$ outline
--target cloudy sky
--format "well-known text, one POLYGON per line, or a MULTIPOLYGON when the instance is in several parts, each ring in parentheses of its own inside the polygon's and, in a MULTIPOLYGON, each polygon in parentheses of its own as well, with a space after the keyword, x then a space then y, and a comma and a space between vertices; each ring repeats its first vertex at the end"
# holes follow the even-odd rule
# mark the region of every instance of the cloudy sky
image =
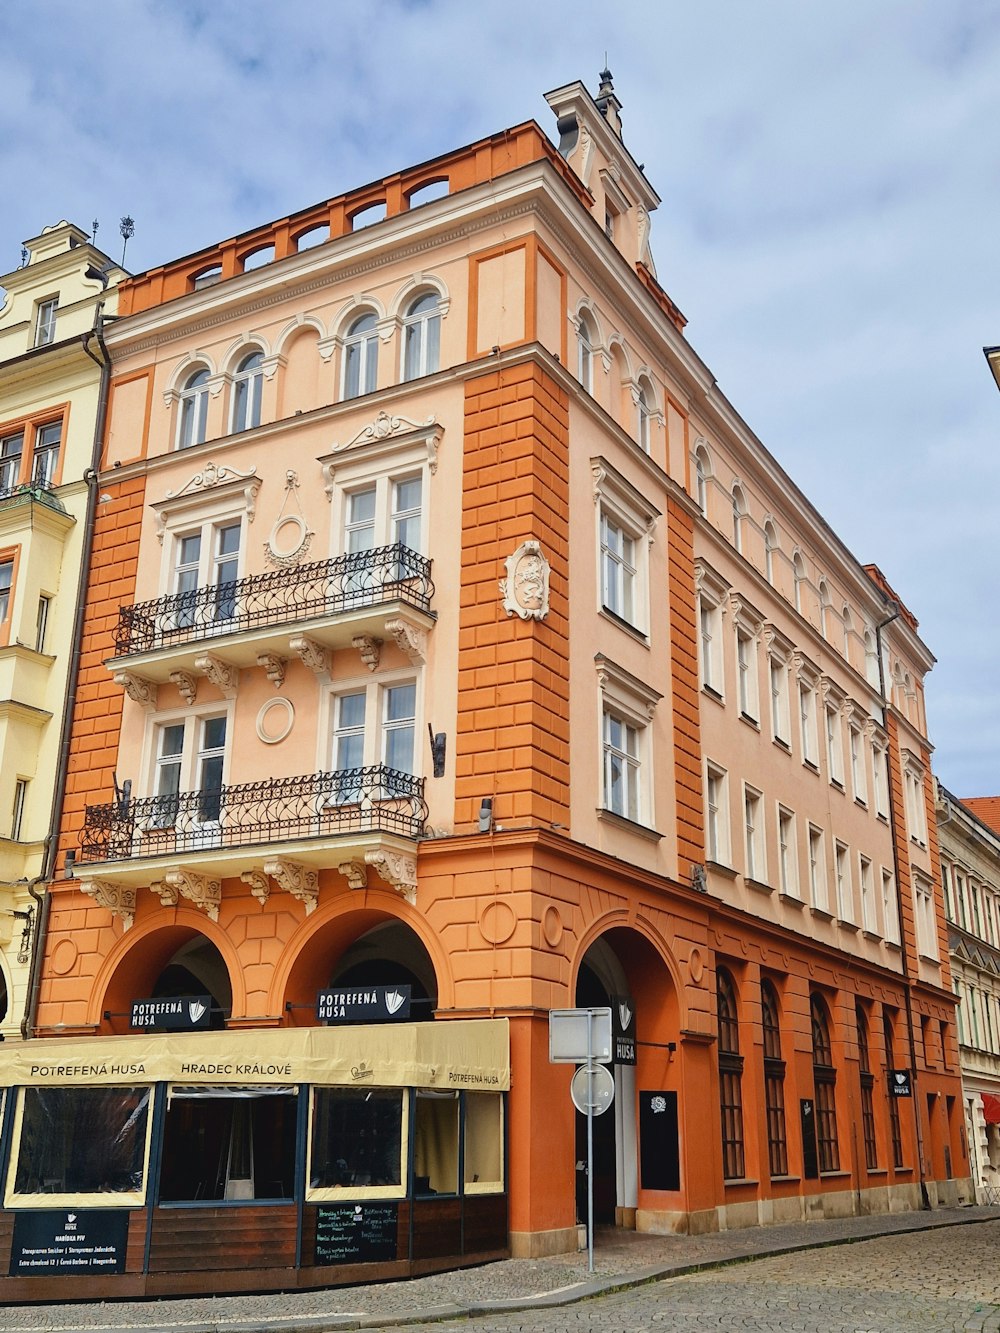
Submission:
POLYGON ((645 0, 508 1, 494 6, 457 0, 63 0, 0 7, 0 272, 18 266, 21 242, 62 217, 99 228, 98 244, 120 258, 119 218, 136 219, 126 264, 136 272, 528 118, 555 129, 542 93, 579 77, 594 92, 606 53, 622 103, 626 141, 663 199, 651 232, 659 277, 689 319, 688 335, 742 415, 861 559, 878 563, 919 618, 924 638, 939 659, 928 686, 930 727, 940 779, 958 796, 1000 793, 1000 620, 996 585, 1000 544, 1000 398, 980 349, 1000 342, 1000 5, 984 0, 645 0))

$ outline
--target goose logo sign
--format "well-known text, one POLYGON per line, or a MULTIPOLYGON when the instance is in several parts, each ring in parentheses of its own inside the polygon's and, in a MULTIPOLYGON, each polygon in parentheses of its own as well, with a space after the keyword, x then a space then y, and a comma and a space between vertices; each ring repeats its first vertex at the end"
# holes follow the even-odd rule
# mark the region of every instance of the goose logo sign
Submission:
POLYGON ((912 1097, 912 1091, 910 1071, 906 1070, 891 1070, 890 1075, 890 1089, 893 1096, 902 1097, 912 1097))
POLYGON ((134 1029, 146 1030, 155 1029, 186 1030, 206 1028, 210 1025, 212 1000, 209 995, 132 1000, 130 1014, 130 1026, 134 1029))
POLYGON ((317 998, 317 1020, 334 1024, 358 1022, 365 1023, 377 1023, 406 1020, 410 1015, 411 989, 410 985, 376 986, 331 989, 320 991, 317 998))
POLYGON ((636 1032, 635 1025, 636 1017, 634 1004, 630 997, 618 996, 613 1000, 614 1056, 614 1063, 634 1066, 636 1062, 636 1032))

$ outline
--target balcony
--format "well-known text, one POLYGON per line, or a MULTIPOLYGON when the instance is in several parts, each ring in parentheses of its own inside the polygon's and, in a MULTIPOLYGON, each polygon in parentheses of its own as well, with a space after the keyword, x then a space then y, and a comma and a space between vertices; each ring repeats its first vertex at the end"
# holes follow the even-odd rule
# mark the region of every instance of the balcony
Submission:
POLYGON ((424 637, 436 618, 430 608, 434 592, 430 561, 400 543, 164 596, 120 609, 115 636, 115 655, 108 665, 115 671, 127 670, 159 685, 178 671, 192 671, 210 639, 212 653, 236 668, 253 667, 262 655, 306 655, 294 641, 305 638, 320 651, 350 646, 357 638, 393 636, 412 656, 422 650, 424 637))
POLYGON ((185 896, 217 920, 222 878, 240 878, 261 901, 265 901, 273 881, 304 902, 308 913, 318 902, 318 869, 337 869, 353 889, 366 887, 369 867, 412 902, 416 887, 415 843, 424 833, 428 810, 424 797, 424 779, 381 766, 325 772, 87 806, 75 873, 82 889, 131 923, 137 887, 146 885, 168 906, 185 896))

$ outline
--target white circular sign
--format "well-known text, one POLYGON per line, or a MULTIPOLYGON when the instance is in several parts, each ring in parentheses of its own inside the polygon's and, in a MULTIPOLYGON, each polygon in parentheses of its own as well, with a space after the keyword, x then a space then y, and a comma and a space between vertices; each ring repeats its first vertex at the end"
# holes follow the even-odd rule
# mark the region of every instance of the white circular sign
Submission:
POLYGON ((604 1113, 612 1104, 615 1088, 613 1075, 604 1065, 593 1064, 577 1067, 571 1082, 571 1095, 574 1105, 578 1111, 585 1115, 589 1112, 596 1116, 604 1113))

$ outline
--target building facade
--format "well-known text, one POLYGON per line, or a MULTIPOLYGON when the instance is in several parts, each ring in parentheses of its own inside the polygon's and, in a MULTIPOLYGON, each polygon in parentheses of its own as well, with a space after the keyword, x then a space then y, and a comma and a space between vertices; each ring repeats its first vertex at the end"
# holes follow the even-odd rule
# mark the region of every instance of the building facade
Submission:
POLYGON ((312 1285, 576 1246, 584 1126, 569 1097, 570 1068, 549 1061, 550 1010, 610 1006, 616 1017, 613 1109, 596 1122, 594 1197, 599 1221, 653 1231, 694 1230, 948 1202, 964 1197, 960 1088, 921 683, 933 659, 881 573, 857 563, 725 399, 684 335, 685 319, 655 276, 648 231, 658 197, 622 142, 619 104, 607 74, 595 99, 577 82, 549 94, 559 146, 530 122, 128 281, 108 340, 113 372, 62 825, 31 1060, 12 1060, 3 1222, 11 1239, 10 1298, 31 1294, 22 1242, 68 1204, 117 1215, 118 1276, 80 1275, 95 1293, 312 1285), (368 1004, 396 1021, 349 1027, 368 1004), (97 1154, 73 1126, 104 1125, 97 1154))
POLYGON ((20 1039, 28 1003, 30 960, 44 902, 37 885, 47 877, 46 852, 52 823, 76 612, 81 597, 80 570, 87 548, 88 487, 84 474, 92 465, 106 363, 98 338, 98 312, 115 312, 115 286, 124 273, 76 227, 61 221, 25 243, 21 267, 0 277, 0 515, 0 990, 0 1040, 20 1039))
POLYGON ((993 1202, 1000 1198, 1000 831, 1000 802, 995 798, 977 798, 961 801, 938 783, 936 807, 953 984, 958 1001, 957 1019, 971 1172, 980 1202, 993 1202))

